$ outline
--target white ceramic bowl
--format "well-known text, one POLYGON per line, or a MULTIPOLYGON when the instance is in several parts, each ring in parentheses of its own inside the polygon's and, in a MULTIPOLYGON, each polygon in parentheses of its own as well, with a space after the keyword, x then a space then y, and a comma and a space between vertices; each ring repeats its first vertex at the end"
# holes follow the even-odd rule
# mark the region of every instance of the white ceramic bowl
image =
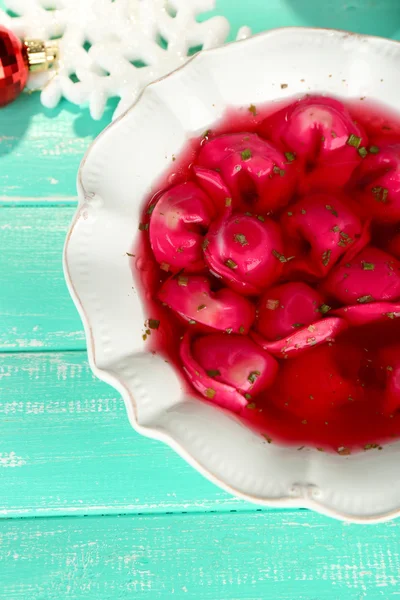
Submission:
POLYGON ((79 206, 66 241, 64 263, 68 286, 83 320, 87 338, 90 363, 95 374, 115 387, 123 396, 132 425, 139 433, 165 441, 207 477, 222 487, 253 502, 268 506, 307 507, 340 518, 363 522, 387 519, 400 514, 400 442, 385 446, 383 450, 360 453, 346 457, 305 449, 300 452, 293 448, 267 443, 244 426, 231 414, 187 396, 183 390, 180 378, 162 358, 147 352, 142 337, 145 315, 126 254, 133 246, 137 234, 141 208, 154 183, 171 165, 171 156, 179 154, 188 139, 205 131, 231 106, 246 106, 309 92, 321 92, 350 98, 363 96, 376 99, 395 109, 400 109, 397 81, 400 63, 400 44, 392 41, 331 30, 291 28, 273 31, 239 42, 199 54, 183 67, 146 88, 137 103, 102 133, 92 145, 82 163, 78 177, 79 206))

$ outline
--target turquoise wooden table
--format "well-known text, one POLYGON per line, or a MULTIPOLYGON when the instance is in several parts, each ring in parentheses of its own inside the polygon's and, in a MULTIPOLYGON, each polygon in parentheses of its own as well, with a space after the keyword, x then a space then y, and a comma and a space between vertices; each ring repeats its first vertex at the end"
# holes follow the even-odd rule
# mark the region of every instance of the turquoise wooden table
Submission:
MULTIPOLYGON (((74 175, 89 143, 110 120, 111 106, 101 122, 93 122, 87 112, 65 102, 55 111, 43 110, 37 94, 25 95, 0 113, 0 544, 0 600, 118 600, 130 597, 136 592, 152 600, 266 600, 388 600, 400 597, 400 523, 392 522, 375 526, 359 526, 340 523, 307 511, 291 510, 263 510, 230 496, 202 478, 166 446, 140 437, 129 426, 122 400, 113 389, 93 378, 88 366, 82 326, 64 284, 61 261, 64 238, 76 204, 74 175)), ((400 0, 266 0, 218 0, 216 9, 230 19, 234 30, 246 23, 256 31, 286 25, 331 26, 400 39, 400 0)))

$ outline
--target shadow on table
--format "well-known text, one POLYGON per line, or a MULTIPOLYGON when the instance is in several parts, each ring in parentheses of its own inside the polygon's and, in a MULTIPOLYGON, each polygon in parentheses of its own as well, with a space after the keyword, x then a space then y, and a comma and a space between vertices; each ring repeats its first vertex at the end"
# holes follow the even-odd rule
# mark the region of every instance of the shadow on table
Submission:
POLYGON ((111 98, 107 105, 103 116, 100 120, 96 121, 91 118, 88 108, 76 106, 63 99, 55 109, 48 109, 42 106, 40 102, 40 94, 35 92, 31 94, 24 93, 15 100, 12 104, 8 105, 0 110, 0 157, 13 152, 23 140, 30 125, 31 121, 35 116, 40 115, 51 120, 59 118, 64 113, 69 113, 72 117, 74 134, 79 137, 87 137, 92 139, 98 135, 111 121, 113 113, 117 104, 117 99, 111 98))
POLYGON ((364 33, 386 37, 398 37, 400 33, 400 0, 325 0, 321 2, 310 0, 285 0, 288 6, 302 21, 303 25, 348 30, 359 33, 364 33))

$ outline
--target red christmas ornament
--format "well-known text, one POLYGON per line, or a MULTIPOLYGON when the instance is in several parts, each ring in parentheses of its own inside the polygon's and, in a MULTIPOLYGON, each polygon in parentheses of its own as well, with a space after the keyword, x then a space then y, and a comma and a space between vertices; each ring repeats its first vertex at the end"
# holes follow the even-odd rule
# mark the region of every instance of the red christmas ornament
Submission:
POLYGON ((0 107, 12 102, 22 91, 26 84, 29 70, 34 71, 46 70, 55 64, 58 56, 57 48, 53 42, 46 43, 39 40, 29 40, 21 41, 15 34, 4 27, 0 25, 0 107))

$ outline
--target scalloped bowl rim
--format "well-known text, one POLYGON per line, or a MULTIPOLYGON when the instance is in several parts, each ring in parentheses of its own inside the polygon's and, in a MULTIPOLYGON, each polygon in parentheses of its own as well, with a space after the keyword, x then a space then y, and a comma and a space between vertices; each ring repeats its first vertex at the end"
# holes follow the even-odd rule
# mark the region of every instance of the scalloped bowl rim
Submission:
MULTIPOLYGON (((217 426, 213 435, 221 432, 220 426, 232 428, 232 436, 241 435, 246 441, 246 449, 254 450, 254 456, 260 456, 262 442, 233 416, 219 409, 181 395, 179 400, 164 399, 160 404, 149 401, 131 372, 131 362, 143 360, 145 370, 151 357, 123 351, 110 362, 108 337, 99 324, 93 324, 100 309, 96 297, 86 284, 84 266, 85 256, 90 256, 90 250, 84 239, 98 223, 100 214, 104 207, 103 197, 95 190, 102 171, 95 168, 96 156, 103 153, 107 138, 117 137, 117 128, 133 122, 132 129, 140 132, 140 120, 135 115, 148 104, 156 106, 156 116, 166 104, 171 112, 168 87, 180 89, 187 77, 189 90, 196 92, 196 75, 206 77, 204 66, 218 58, 234 55, 239 44, 243 55, 258 46, 271 52, 270 41, 278 42, 278 50, 287 45, 286 52, 292 52, 292 43, 303 47, 306 41, 316 43, 320 48, 331 43, 338 50, 343 46, 357 49, 358 68, 365 69, 365 76, 371 76, 369 68, 363 61, 363 54, 373 50, 378 53, 382 48, 400 58, 400 45, 394 41, 335 30, 295 27, 278 29, 259 34, 252 38, 198 53, 178 69, 150 84, 143 90, 135 104, 108 126, 93 142, 84 156, 78 174, 79 204, 65 242, 63 264, 67 285, 83 322, 88 348, 89 363, 95 375, 118 390, 125 403, 129 419, 135 430, 144 435, 165 442, 208 479, 227 491, 253 503, 273 507, 296 507, 307 508, 340 519, 363 523, 389 520, 400 515, 400 486, 391 506, 381 510, 363 510, 360 498, 354 503, 352 496, 343 500, 343 492, 330 492, 330 501, 324 503, 324 489, 312 482, 313 478, 302 480, 291 479, 291 485, 281 484, 285 492, 271 495, 248 491, 245 485, 237 485, 224 474, 224 452, 221 461, 222 472, 218 473, 206 465, 212 461, 205 448, 200 446, 196 437, 192 439, 187 433, 190 424, 205 422, 209 428, 211 415, 217 426), (159 106, 155 100, 164 94, 163 101, 159 106), (191 80, 191 70, 195 73, 191 80)), ((280 461, 286 461, 288 452, 298 467, 313 467, 319 461, 340 480, 343 470, 327 456, 307 448, 301 458, 295 457, 293 448, 278 447, 280 461)), ((193 136, 197 120, 188 110, 182 118, 183 138, 176 142, 180 149, 189 132, 193 136), (184 119, 193 125, 184 125, 184 119)), ((204 111, 202 118, 210 124, 217 120, 229 104, 248 106, 250 102, 224 102, 214 111, 204 111)), ((357 463, 359 470, 369 474, 370 459, 363 453, 348 457, 340 457, 343 465, 350 461, 357 463)), ((337 91, 340 85, 335 83, 335 91, 326 90, 329 86, 319 86, 311 83, 311 90, 344 95, 350 90, 337 91)), ((293 71, 285 78, 292 81, 296 94, 307 92, 300 84, 300 75, 293 80, 293 71)), ((394 443, 385 447, 393 465, 400 445, 394 443)), ((276 101, 293 95, 293 88, 286 91, 276 87, 276 101)), ((385 99, 390 106, 400 109, 400 104, 386 90, 385 99)), ((172 377, 171 382, 167 379, 166 387, 176 391, 176 383, 170 373, 160 371, 163 375, 172 377)), ((375 457, 372 461, 378 470, 383 467, 375 457)), ((99 271, 96 282, 101 293, 100 282, 102 270, 99 271)), ((126 217, 127 199, 120 214, 126 217)), ((343 486, 352 484, 351 472, 343 486)), ((349 53, 347 67, 355 61, 349 53)), ((157 170, 158 177, 169 165, 157 170)), ((137 204, 145 198, 142 191, 137 204)), ((108 229, 105 220, 102 234, 108 229)), ((387 453, 382 451, 380 462, 387 453)), ((337 64, 336 70, 341 73, 341 67, 337 64)), ((359 82, 357 92, 364 84, 359 82)), ((375 98, 381 99, 381 95, 376 93, 375 98)), ((166 131, 165 138, 172 133, 166 131)))

